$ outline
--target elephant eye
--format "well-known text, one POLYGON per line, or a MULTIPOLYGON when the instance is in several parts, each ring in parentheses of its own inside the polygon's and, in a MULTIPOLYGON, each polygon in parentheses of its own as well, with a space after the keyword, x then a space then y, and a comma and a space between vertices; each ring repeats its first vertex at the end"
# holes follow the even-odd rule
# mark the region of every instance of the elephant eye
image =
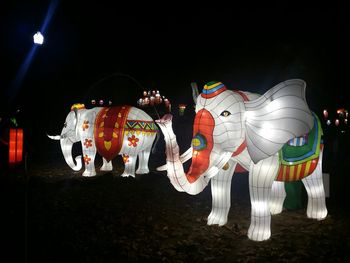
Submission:
POLYGON ((219 115, 226 117, 232 114, 228 111, 224 111, 219 115))
POLYGON ((65 121, 64 126, 65 129, 67 127, 67 123, 65 121))

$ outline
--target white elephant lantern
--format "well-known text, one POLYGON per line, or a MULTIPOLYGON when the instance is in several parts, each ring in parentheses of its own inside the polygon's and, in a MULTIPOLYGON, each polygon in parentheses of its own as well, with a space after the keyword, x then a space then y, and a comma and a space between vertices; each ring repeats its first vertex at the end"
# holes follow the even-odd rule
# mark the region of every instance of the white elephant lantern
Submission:
POLYGON ((157 121, 164 135, 166 146, 167 164, 157 170, 166 170, 170 181, 177 190, 186 192, 193 195, 202 192, 211 179, 212 205, 212 210, 208 218, 208 225, 216 224, 220 226, 226 224, 230 205, 230 196, 232 175, 240 165, 249 172, 249 186, 251 205, 251 222, 248 232, 248 237, 253 240, 260 241, 269 239, 271 235, 270 227, 271 215, 281 213, 286 195, 283 182, 288 181, 302 180, 308 194, 307 217, 322 220, 327 214, 322 176, 322 131, 320 123, 315 114, 310 111, 306 102, 305 95, 306 83, 302 80, 295 79, 285 81, 273 87, 262 96, 248 92, 228 90, 221 82, 211 82, 205 85, 203 91, 196 99, 196 115, 194 120, 192 146, 180 157, 175 134, 172 129, 172 116, 169 114, 157 121), (192 162, 188 172, 184 172, 182 163, 192 158, 192 162))
POLYGON ((111 160, 118 155, 122 155, 125 166, 122 176, 135 176, 135 168, 137 156, 139 159, 139 166, 136 173, 141 174, 145 174, 149 172, 148 163, 151 150, 154 140, 158 131, 157 127, 151 117, 143 111, 137 108, 129 106, 97 107, 87 110, 83 104, 74 104, 66 119, 61 135, 48 137, 52 139, 60 140, 62 151, 66 162, 73 170, 78 171, 82 168, 81 156, 75 157, 76 165, 72 157, 72 149, 73 143, 81 141, 83 158, 85 169, 82 176, 92 176, 96 175, 95 165, 94 164, 96 151, 103 157, 103 164, 100 170, 109 171, 113 169, 111 160))

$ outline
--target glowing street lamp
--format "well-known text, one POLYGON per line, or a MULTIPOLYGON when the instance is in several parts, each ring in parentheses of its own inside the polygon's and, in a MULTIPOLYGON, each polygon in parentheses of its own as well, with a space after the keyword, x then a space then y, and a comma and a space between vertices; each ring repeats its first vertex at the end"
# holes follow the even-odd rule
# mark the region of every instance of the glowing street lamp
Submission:
POLYGON ((33 39, 35 44, 42 45, 44 41, 44 38, 42 34, 40 34, 42 33, 38 31, 38 32, 33 35, 33 39))

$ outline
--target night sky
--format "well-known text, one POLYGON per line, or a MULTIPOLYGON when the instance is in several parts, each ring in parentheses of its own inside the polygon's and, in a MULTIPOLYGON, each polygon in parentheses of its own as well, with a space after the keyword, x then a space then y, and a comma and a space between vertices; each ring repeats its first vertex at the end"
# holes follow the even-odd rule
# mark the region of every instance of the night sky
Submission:
POLYGON ((347 26, 348 18, 344 8, 301 8, 296 5, 280 4, 270 8, 247 8, 206 6, 194 7, 165 4, 160 6, 105 4, 100 1, 75 3, 59 1, 51 20, 47 28, 45 44, 38 48, 22 81, 15 87, 16 76, 27 55, 33 47, 32 36, 43 24, 51 1, 11 1, 10 6, 1 7, 1 71, 0 86, 1 104, 0 111, 3 116, 12 116, 17 109, 21 109, 22 119, 35 135, 44 138, 46 132, 58 134, 71 105, 76 102, 88 103, 91 99, 108 98, 115 104, 136 104, 137 97, 141 96, 142 88, 159 90, 171 100, 174 106, 182 102, 191 103, 190 82, 197 82, 200 88, 207 82, 214 80, 223 81, 228 88, 263 93, 281 81, 291 78, 303 78, 307 83, 307 100, 312 110, 318 112, 325 107, 348 107, 348 98, 346 94, 348 69, 349 45, 347 26), (129 78, 119 75, 128 75, 138 81, 139 86, 129 78))

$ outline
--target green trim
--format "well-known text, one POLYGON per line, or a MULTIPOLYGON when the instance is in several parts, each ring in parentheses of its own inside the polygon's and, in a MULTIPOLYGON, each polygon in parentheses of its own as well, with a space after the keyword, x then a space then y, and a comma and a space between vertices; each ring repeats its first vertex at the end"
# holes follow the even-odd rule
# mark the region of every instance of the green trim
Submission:
POLYGON ((206 86, 210 86, 216 83, 218 83, 218 81, 211 81, 207 83, 206 86))
POLYGON ((316 121, 315 123, 317 126, 316 128, 314 124, 314 126, 308 135, 309 135, 308 142, 306 145, 300 146, 293 146, 289 145, 286 143, 279 152, 279 159, 281 164, 290 166, 292 165, 296 165, 318 158, 320 152, 320 148, 321 138, 323 134, 323 133, 320 121, 316 114, 313 114, 316 121), (286 161, 285 159, 306 155, 309 152, 311 152, 310 156, 298 161, 292 161, 294 162, 286 161), (312 153, 315 140, 317 140, 316 148, 315 148, 313 153, 312 153), (317 129, 317 134, 316 132, 317 129))

